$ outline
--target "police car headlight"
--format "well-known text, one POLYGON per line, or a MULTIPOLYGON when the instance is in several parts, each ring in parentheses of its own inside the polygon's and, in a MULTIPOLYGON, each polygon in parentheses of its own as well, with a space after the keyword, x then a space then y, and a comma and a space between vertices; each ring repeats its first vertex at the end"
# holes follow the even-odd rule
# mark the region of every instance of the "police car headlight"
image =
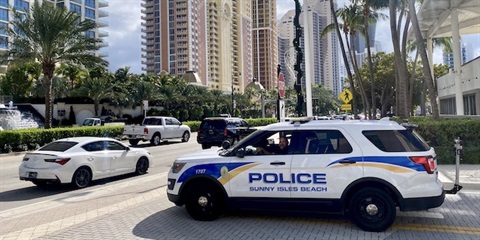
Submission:
POLYGON ((180 163, 174 162, 174 163, 171 169, 172 173, 176 173, 180 172, 185 165, 187 163, 180 163))

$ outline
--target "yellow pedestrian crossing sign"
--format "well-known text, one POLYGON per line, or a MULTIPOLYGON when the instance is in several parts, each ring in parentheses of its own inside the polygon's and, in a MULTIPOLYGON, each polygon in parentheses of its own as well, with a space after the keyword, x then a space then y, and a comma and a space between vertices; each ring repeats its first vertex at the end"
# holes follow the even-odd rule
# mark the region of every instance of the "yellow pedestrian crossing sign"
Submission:
POLYGON ((351 91, 348 89, 346 89, 340 93, 339 98, 346 104, 347 104, 351 101, 353 97, 351 91))

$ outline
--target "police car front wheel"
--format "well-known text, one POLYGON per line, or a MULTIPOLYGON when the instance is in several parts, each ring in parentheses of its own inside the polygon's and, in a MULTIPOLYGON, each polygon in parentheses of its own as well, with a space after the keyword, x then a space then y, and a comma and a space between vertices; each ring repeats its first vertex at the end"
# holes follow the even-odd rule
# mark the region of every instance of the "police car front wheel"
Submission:
POLYGON ((186 193, 186 197, 185 201, 186 209, 190 216, 196 220, 205 221, 211 221, 216 219, 223 213, 224 207, 223 201, 221 196, 216 188, 210 184, 204 183, 198 183, 189 187, 186 193))
POLYGON ((380 232, 389 228, 394 222, 396 215, 396 208, 394 202, 390 196, 381 190, 373 188, 364 188, 355 193, 351 199, 349 209, 352 220, 362 230, 374 232, 380 232))

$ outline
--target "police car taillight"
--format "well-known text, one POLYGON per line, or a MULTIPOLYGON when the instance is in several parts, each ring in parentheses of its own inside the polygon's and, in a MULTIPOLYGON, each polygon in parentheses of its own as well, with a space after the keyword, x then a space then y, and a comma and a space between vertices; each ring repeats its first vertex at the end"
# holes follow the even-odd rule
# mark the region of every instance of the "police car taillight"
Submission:
POLYGON ((224 136, 228 136, 228 130, 226 127, 224 130, 224 136))
POLYGON ((144 134, 148 134, 148 128, 145 127, 144 130, 144 134))
POLYGON ((408 157, 414 162, 420 164, 422 164, 427 172, 427 173, 432 174, 433 174, 436 168, 434 158, 431 156, 411 156, 413 157, 408 157))

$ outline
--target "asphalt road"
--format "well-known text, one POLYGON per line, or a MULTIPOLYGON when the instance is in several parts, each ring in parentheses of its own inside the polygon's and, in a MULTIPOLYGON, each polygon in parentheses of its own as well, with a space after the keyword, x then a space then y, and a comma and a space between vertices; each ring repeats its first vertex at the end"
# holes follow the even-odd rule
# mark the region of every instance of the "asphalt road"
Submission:
MULTIPOLYGON (((75 192, 76 191, 68 186, 60 186, 46 191, 37 187, 30 182, 18 180, 18 168, 25 153, 14 153, 12 154, 4 154, 0 155, 0 211, 2 211, 14 208, 44 201, 59 197, 63 194, 75 192)), ((173 141, 165 142, 158 146, 150 146, 149 142, 141 142, 136 147, 148 149, 153 157, 153 165, 149 170, 150 175, 168 171, 175 159, 179 156, 196 151, 201 150, 201 146, 196 141, 196 133, 193 132, 189 142, 183 143, 180 141, 173 141)), ((97 189, 111 182, 119 183, 131 181, 131 180, 148 176, 149 175, 137 176, 132 176, 125 176, 93 182, 93 186, 89 187, 92 190, 97 189)), ((127 141, 123 142, 128 145, 127 141)))

